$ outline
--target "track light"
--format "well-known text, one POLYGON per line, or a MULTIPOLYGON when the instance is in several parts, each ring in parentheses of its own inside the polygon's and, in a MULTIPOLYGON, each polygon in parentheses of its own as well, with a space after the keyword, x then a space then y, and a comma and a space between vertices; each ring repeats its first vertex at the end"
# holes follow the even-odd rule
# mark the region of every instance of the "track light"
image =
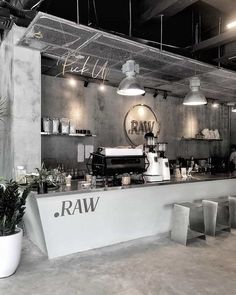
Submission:
POLYGON ((213 108, 218 108, 219 107, 219 103, 217 102, 213 102, 212 105, 213 108))
POLYGON ((88 81, 84 81, 84 87, 88 87, 89 82, 88 81))
POLYGON ((158 96, 159 92, 160 91, 156 90, 155 91, 153 95, 154 99, 155 98, 158 96))
POLYGON ((131 96, 142 95, 146 92, 145 91, 143 87, 136 77, 135 77, 138 72, 139 74, 139 65, 134 62, 136 61, 132 60, 128 60, 122 67, 122 71, 126 76, 120 83, 118 87, 117 92, 120 95, 131 96))
POLYGON ((163 94, 163 99, 166 100, 168 95, 167 91, 164 91, 163 94))

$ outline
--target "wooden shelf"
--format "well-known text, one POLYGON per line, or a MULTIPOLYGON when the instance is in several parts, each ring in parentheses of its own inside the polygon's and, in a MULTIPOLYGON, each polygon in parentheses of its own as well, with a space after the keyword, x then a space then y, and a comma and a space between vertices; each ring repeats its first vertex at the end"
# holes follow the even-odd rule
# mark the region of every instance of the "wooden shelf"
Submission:
POLYGON ((209 142, 216 141, 221 141, 224 139, 212 139, 198 138, 186 138, 182 137, 181 140, 190 141, 209 141, 207 142, 211 141, 209 142))
POLYGON ((70 134, 54 133, 41 132, 41 135, 46 136, 58 136, 73 137, 96 137, 96 135, 94 134, 81 134, 83 133, 70 134))

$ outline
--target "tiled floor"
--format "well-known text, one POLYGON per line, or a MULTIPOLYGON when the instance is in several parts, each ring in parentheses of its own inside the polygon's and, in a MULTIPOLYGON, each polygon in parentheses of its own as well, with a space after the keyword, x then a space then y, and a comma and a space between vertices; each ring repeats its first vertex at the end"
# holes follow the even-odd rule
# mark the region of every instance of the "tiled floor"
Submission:
POLYGON ((24 242, 23 253, 20 266, 15 274, 9 278, 0 280, 0 295, 36 295, 40 294, 45 295, 53 294, 60 295, 136 295, 165 295, 173 294, 184 295, 207 294, 232 295, 236 294, 236 230, 229 234, 225 233, 214 238, 208 236, 207 241, 199 240, 186 247, 175 243, 166 238, 158 239, 154 237, 147 238, 113 246, 55 259, 49 260, 30 242, 26 238, 24 242))

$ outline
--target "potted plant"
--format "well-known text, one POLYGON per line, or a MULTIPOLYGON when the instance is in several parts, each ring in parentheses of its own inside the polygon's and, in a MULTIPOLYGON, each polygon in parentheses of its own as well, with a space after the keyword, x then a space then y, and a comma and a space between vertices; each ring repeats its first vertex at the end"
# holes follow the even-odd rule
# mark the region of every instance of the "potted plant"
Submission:
POLYGON ((62 177, 64 177, 63 173, 62 173, 56 169, 52 170, 49 170, 46 168, 44 163, 42 163, 41 168, 36 168, 34 169, 38 172, 33 175, 33 178, 31 182, 34 188, 35 186, 37 189, 38 194, 43 194, 48 192, 48 189, 54 189, 59 188, 57 184, 62 177))
POLYGON ((18 266, 20 260, 22 244, 22 239, 23 233, 22 229, 18 227, 19 224, 22 220, 24 213, 25 209, 25 205, 26 199, 31 189, 30 185, 26 187, 23 192, 20 192, 18 182, 11 180, 10 181, 0 185, 0 278, 8 277, 13 274, 16 270, 18 266))
POLYGON ((36 184, 38 193, 39 194, 47 193, 48 192, 48 188, 49 176, 51 175, 50 171, 46 168, 44 163, 42 163, 41 168, 35 168, 36 172, 37 170, 37 175, 34 176, 33 180, 33 184, 36 184))

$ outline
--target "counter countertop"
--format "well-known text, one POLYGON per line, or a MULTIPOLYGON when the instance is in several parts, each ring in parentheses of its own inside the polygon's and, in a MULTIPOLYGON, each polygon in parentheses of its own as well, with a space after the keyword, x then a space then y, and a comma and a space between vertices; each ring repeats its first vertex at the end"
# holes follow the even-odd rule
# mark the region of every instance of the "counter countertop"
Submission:
POLYGON ((104 187, 89 188, 85 188, 81 187, 82 181, 72 180, 71 186, 62 186, 57 190, 53 191, 51 190, 46 194, 44 194, 36 195, 37 198, 48 197, 49 197, 79 193, 97 192, 102 191, 108 191, 124 189, 135 188, 139 188, 155 186, 169 185, 178 184, 183 184, 200 182, 205 181, 211 181, 229 179, 235 179, 236 177, 234 177, 226 173, 222 173, 213 175, 207 174, 196 174, 190 178, 185 179, 181 178, 176 178, 172 176, 171 175, 171 180, 167 181, 147 183, 141 184, 133 184, 125 186, 111 186, 113 187, 108 186, 104 187))

